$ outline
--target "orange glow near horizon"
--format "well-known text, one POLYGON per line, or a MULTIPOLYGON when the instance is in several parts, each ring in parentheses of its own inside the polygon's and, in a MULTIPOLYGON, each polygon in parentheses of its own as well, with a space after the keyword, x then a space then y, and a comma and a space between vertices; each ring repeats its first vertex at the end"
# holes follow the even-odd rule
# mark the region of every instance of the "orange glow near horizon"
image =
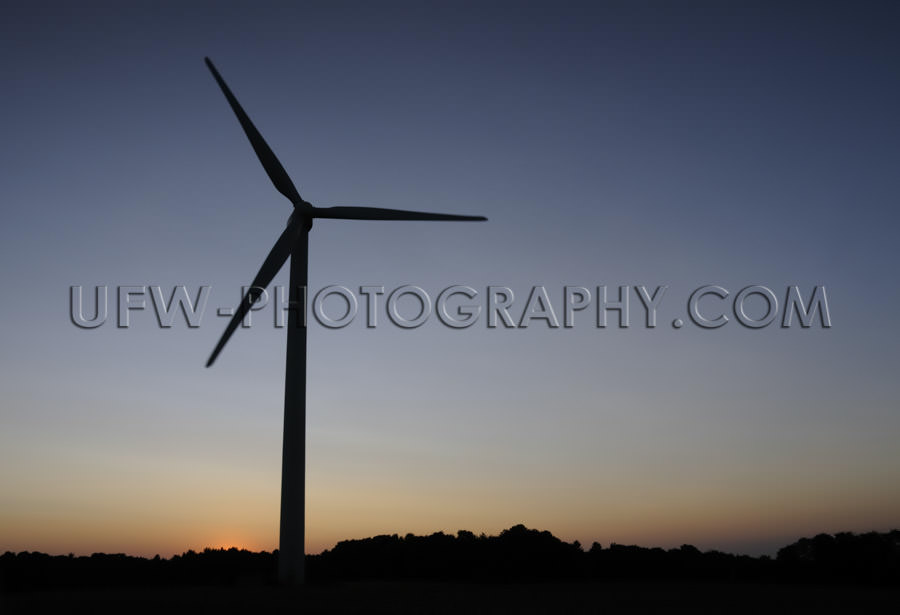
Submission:
MULTIPOLYGON (((313 554, 333 547, 338 541, 382 534, 429 534, 440 531, 454 535, 460 529, 493 535, 520 522, 533 529, 548 530, 565 541, 578 540, 587 549, 595 540, 605 547, 612 542, 669 548, 688 543, 705 550, 754 551, 754 544, 766 546, 753 555, 820 532, 891 530, 900 510, 898 503, 873 499, 842 503, 822 494, 771 500, 765 508, 750 508, 746 497, 715 495, 717 505, 712 507, 710 497, 673 499, 660 497, 651 505, 642 505, 619 492, 619 505, 612 506, 598 498, 559 494, 533 503, 529 515, 515 512, 525 510, 522 496, 493 499, 457 501, 452 493, 445 498, 401 492, 375 494, 350 490, 342 492, 311 491, 307 525, 307 552, 313 554)), ((277 547, 277 497, 267 498, 267 508, 255 504, 246 508, 246 499, 235 496, 219 507, 185 508, 165 516, 146 512, 142 517, 136 508, 123 508, 108 517, 95 516, 96 510, 64 515, 15 515, 8 510, 0 514, 3 539, 0 551, 41 551, 53 554, 106 552, 168 557, 190 550, 239 548, 254 551, 271 551, 277 547)))
MULTIPOLYGON (((815 446, 774 448, 762 457, 740 442, 701 442, 691 449, 677 444, 635 451, 618 445, 613 437, 596 446, 594 435, 605 431, 574 428, 565 448, 551 449, 545 431, 502 450, 492 434, 482 435, 485 445, 470 437, 463 450, 417 448, 407 439, 393 436, 364 440, 354 431, 314 434, 307 477, 307 553, 319 553, 340 541, 382 534, 456 533, 460 529, 492 535, 519 523, 589 547, 592 542, 674 547, 686 543, 702 548, 754 554, 769 553, 799 538, 823 532, 889 530, 900 520, 900 492, 891 478, 894 466, 881 457, 893 446, 889 431, 861 433, 870 446, 845 459, 829 455, 837 434, 819 435, 815 446)), ((0 551, 41 551, 53 554, 102 552, 164 557, 209 547, 272 551, 278 544, 280 458, 276 446, 247 449, 236 434, 233 441, 210 440, 219 448, 198 456, 186 446, 180 454, 117 450, 115 463, 87 448, 47 449, 26 475, 8 466, 0 470, 7 489, 0 496, 0 551)), ((42 452, 33 443, 27 452, 42 452)))

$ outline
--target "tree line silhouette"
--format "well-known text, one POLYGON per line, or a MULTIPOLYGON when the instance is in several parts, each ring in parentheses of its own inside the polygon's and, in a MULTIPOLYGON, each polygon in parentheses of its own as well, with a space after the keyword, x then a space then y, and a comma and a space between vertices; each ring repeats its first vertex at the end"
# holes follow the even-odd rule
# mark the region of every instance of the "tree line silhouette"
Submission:
MULTIPOLYGON (((385 535, 339 542, 333 549, 307 556, 308 579, 312 582, 363 580, 434 580, 476 582, 527 582, 595 580, 660 580, 683 581, 858 584, 900 586, 900 529, 884 533, 820 535, 800 540, 779 550, 776 558, 729 554, 717 551, 702 552, 689 544, 669 550, 614 544, 604 549, 598 542, 584 550, 578 542, 566 543, 551 534, 517 525, 493 537, 462 530, 455 535, 439 532, 426 536, 385 535)), ((131 587, 173 585, 204 585, 219 586, 275 584, 277 577, 277 553, 230 549, 191 550, 168 559, 97 553, 90 556, 53 556, 36 552, 6 553, 0 557, 0 587, 7 591, 80 587, 131 587)))

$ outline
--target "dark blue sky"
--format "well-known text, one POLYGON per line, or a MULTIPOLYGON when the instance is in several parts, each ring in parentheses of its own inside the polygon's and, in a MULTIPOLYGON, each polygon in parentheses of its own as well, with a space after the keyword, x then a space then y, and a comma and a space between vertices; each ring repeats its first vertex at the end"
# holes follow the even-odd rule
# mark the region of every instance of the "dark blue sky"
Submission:
POLYGON ((338 331, 310 328, 308 549, 316 552, 342 538, 382 532, 496 530, 521 522, 585 543, 615 541, 763 552, 802 535, 825 531, 887 529, 900 515, 896 266, 900 150, 899 7, 894 3, 661 2, 525 3, 31 3, 8 7, 0 29, 2 150, 0 277, 6 289, 1 335, 0 549, 155 552, 230 542, 270 550, 276 543, 284 332, 265 325, 238 331, 213 370, 201 367, 226 323, 213 310, 236 303, 290 214, 290 205, 273 189, 201 59, 211 56, 306 198, 318 205, 365 205, 487 215, 482 225, 317 221, 310 240, 310 287, 418 284, 433 293, 453 284, 512 286, 522 300, 532 285, 544 284, 560 304, 563 285, 669 285, 657 328, 611 329, 546 330, 447 329, 432 321, 414 332, 354 325, 338 331), (733 322, 717 331, 671 327, 692 290, 705 284, 770 286, 782 299, 787 285, 827 286, 833 328, 747 330, 733 322), (151 312, 133 313, 134 327, 79 330, 67 319, 69 285, 211 285, 210 303, 201 328, 157 329, 151 312))

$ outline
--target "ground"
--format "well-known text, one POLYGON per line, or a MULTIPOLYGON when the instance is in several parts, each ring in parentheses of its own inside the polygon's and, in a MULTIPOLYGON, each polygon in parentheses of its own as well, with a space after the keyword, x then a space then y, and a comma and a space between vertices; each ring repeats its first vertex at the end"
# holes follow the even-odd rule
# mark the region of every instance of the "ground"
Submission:
POLYGON ((215 587, 150 588, 99 590, 71 590, 8 593, 0 596, 0 613, 79 612, 102 613, 201 613, 215 612, 238 613, 258 612, 331 614, 354 613, 467 613, 693 613, 879 613, 894 612, 900 602, 900 590, 884 588, 799 586, 750 584, 629 583, 625 582, 586 583, 494 584, 373 582, 312 585, 297 589, 284 589, 258 586, 225 588, 215 587))

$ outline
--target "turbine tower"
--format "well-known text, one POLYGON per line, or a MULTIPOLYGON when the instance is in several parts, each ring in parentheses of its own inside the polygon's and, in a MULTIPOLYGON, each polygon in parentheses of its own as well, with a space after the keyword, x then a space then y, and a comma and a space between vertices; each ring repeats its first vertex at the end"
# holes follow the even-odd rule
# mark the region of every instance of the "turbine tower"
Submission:
POLYGON ((304 291, 307 285, 308 263, 308 235, 314 219, 450 221, 485 221, 486 217, 453 215, 368 207, 316 207, 301 197, 287 173, 243 109, 209 58, 205 58, 205 62, 226 98, 275 188, 291 202, 293 210, 286 227, 273 246, 208 360, 206 366, 211 366, 252 305, 290 256, 290 305, 295 317, 288 319, 285 383, 280 525, 278 571, 280 582, 291 585, 304 583, 305 480, 306 340, 306 332, 304 291))

